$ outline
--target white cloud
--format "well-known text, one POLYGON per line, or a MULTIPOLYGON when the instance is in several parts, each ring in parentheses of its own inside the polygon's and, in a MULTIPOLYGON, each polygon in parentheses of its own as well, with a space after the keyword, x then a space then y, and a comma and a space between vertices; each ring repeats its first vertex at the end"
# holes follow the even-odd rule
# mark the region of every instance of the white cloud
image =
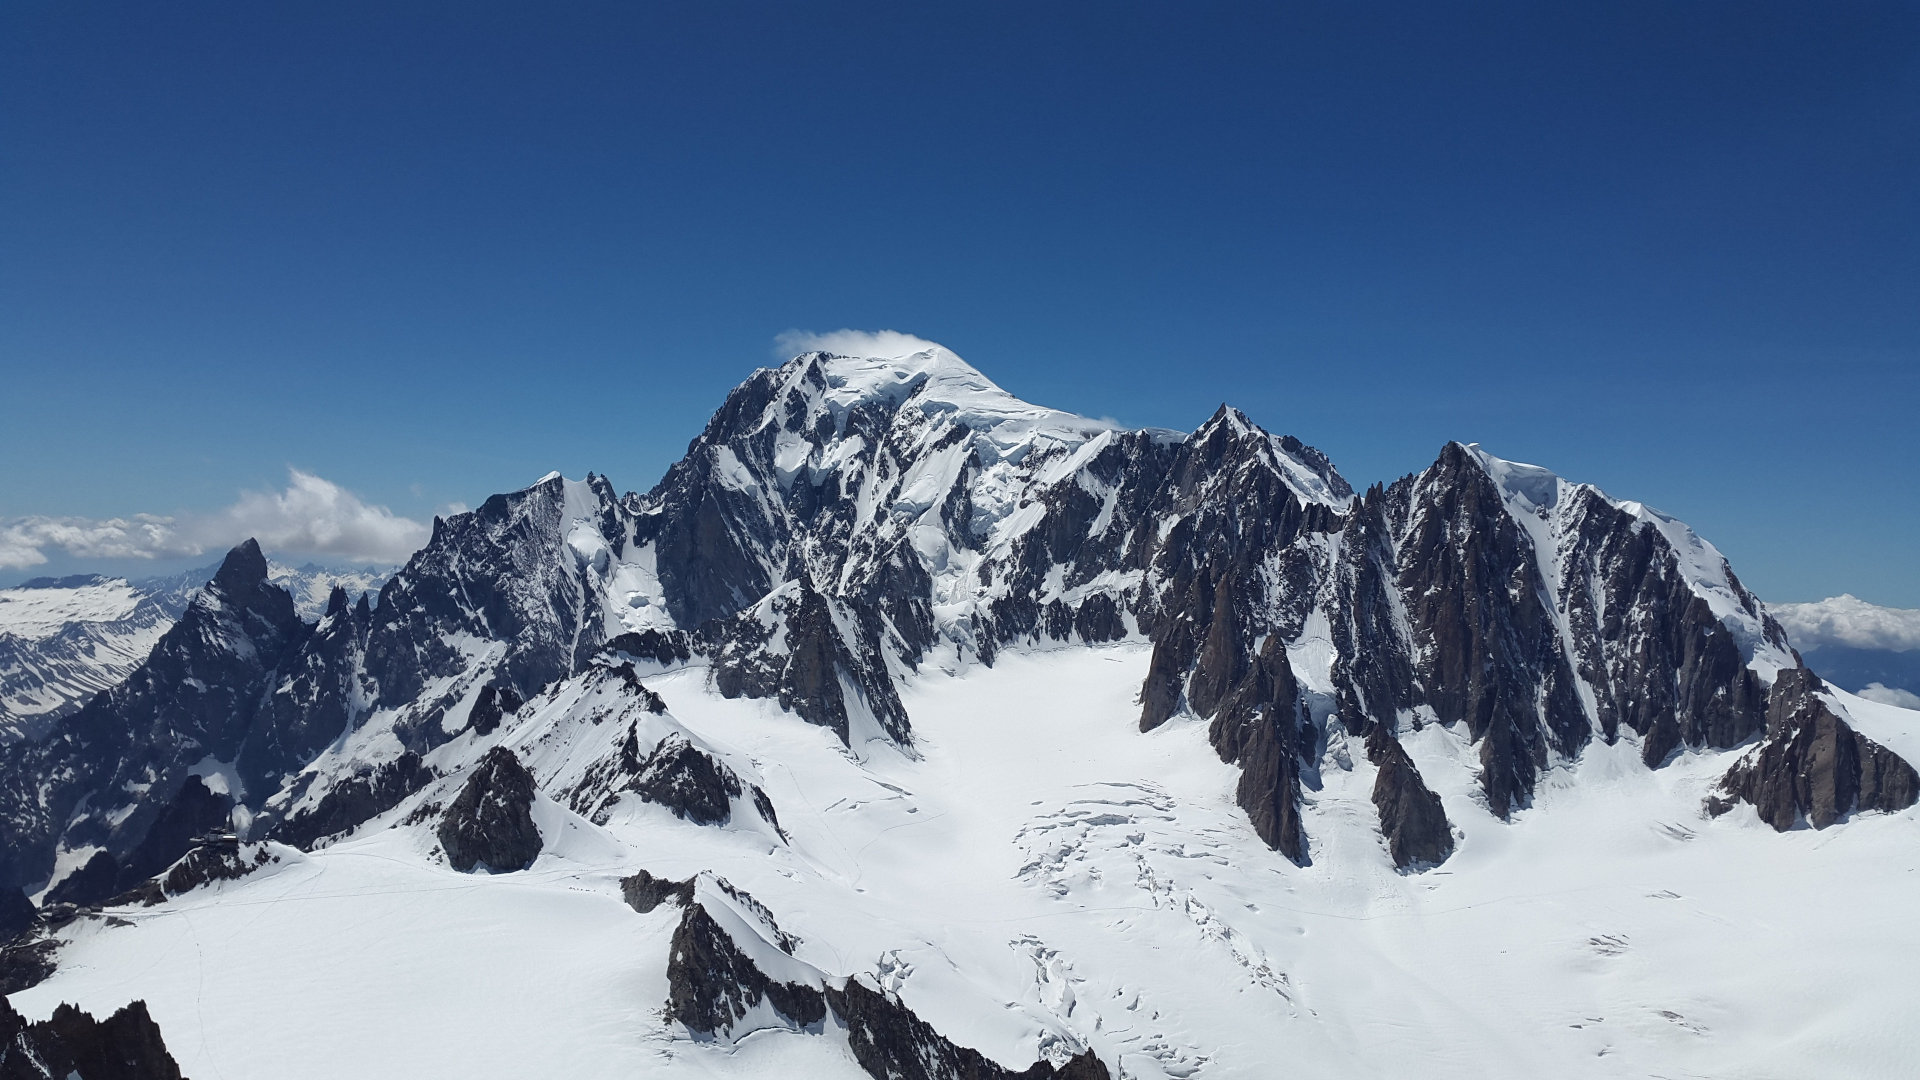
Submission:
POLYGON ((790 330, 776 336, 776 353, 783 359, 803 353, 817 351, 860 358, 895 358, 940 348, 938 344, 913 335, 891 330, 866 331, 849 329, 825 332, 790 330))
POLYGON ((77 557, 103 559, 168 557, 198 555, 206 548, 179 535, 175 519, 142 514, 130 518, 96 519, 37 516, 0 521, 0 568, 23 568, 47 562, 44 548, 55 547, 77 557))
POLYGON ((429 526, 394 514, 385 507, 366 504, 358 496, 318 476, 291 468, 289 486, 283 492, 244 492, 235 504, 212 518, 195 522, 196 531, 207 539, 209 547, 223 546, 251 536, 268 549, 335 556, 354 561, 389 564, 403 562, 429 538, 429 526))
POLYGON ((1804 651, 1827 645, 1842 645, 1860 648, 1902 651, 1920 649, 1920 610, 1884 607, 1844 594, 1814 603, 1768 605, 1768 609, 1785 628, 1791 641, 1804 651))
POLYGON ((1880 683, 1875 682, 1858 692, 1857 696, 1866 700, 1908 709, 1920 710, 1920 695, 1899 688, 1887 687, 1880 683))
POLYGON ((213 513, 166 517, 143 514, 105 520, 36 516, 0 521, 0 568, 24 568, 45 563, 49 547, 79 558, 109 559, 190 557, 225 549, 251 536, 269 550, 331 556, 351 561, 386 564, 401 563, 429 538, 429 526, 394 514, 387 507, 367 504, 355 494, 312 473, 290 468, 288 488, 278 492, 243 492, 233 505, 213 513))

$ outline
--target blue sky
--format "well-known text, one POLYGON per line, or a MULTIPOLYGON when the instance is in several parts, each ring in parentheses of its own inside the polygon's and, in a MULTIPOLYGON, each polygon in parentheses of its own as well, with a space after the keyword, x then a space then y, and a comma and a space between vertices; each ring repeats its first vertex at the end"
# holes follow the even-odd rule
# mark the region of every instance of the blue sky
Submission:
MULTIPOLYGON (((244 490, 272 514, 345 504, 367 528, 513 489, 554 468, 647 489, 735 384, 791 329, 894 328, 945 343, 1021 397, 1132 424, 1192 428, 1223 400, 1325 449, 1357 485, 1420 469, 1453 437, 1665 509, 1697 525, 1764 598, 1803 601, 1845 591, 1882 603, 1920 607, 1920 434, 1920 9, 1908 4, 1318 5, 120 5, 22 0, 0 11, 0 521, 175 515, 216 538, 244 490)), ((43 565, 0 568, 0 584, 36 574, 144 567, 52 546, 43 565)))

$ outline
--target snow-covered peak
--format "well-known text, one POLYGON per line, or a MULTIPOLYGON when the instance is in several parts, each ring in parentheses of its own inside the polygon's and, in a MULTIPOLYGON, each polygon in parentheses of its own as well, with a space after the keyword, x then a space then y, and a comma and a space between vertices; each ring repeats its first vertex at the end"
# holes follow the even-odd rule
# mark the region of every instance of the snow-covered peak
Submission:
POLYGON ((1502 459, 1486 451, 1476 442, 1464 446, 1470 457, 1475 460, 1494 482, 1509 505, 1527 512, 1550 510, 1559 503, 1564 481, 1551 471, 1539 466, 1502 459))
POLYGON ((825 388, 818 392, 819 402, 838 419, 864 403, 914 408, 931 418, 942 417, 986 435, 995 444, 1008 449, 1041 432, 1075 444, 1117 425, 1028 403, 1009 393, 949 349, 932 343, 914 342, 921 347, 889 355, 851 356, 822 351, 798 355, 780 370, 788 388, 797 388, 816 375, 825 388))
POLYGON ((1191 441, 1198 445, 1222 436, 1236 442, 1247 440, 1259 445, 1268 465, 1279 475, 1303 506, 1320 504, 1344 511, 1354 496, 1350 484, 1339 474, 1325 454, 1293 437, 1273 434, 1256 423, 1238 408, 1223 403, 1211 417, 1192 434, 1191 441))

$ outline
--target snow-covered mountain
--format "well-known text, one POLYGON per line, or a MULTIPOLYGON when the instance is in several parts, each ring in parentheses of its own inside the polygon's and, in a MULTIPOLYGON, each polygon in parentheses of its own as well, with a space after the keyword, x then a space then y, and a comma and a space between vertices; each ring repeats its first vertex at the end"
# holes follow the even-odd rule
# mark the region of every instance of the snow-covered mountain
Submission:
POLYGON ((1449 444, 1423 472, 1356 494, 1324 455, 1225 406, 1192 433, 1128 430, 1018 401, 944 348, 874 358, 808 353, 739 385, 660 483, 643 495, 555 475, 447 520, 371 602, 334 591, 316 625, 303 621, 255 546, 237 548, 131 678, 7 758, 0 782, 1 881, 38 899, 37 925, 0 956, 0 980, 27 1017, 72 999, 103 1015, 142 995, 190 1074, 236 1073, 269 1058, 278 1073, 630 1074, 1159 1077, 1385 1074, 1415 1059, 1432 1075, 1881 1074, 1920 1051, 1897 1017, 1915 1004, 1897 959, 1911 945, 1920 716, 1822 685, 1716 550, 1672 517, 1468 445, 1449 444))
MULTIPOLYGON (((218 568, 211 565, 199 570, 136 581, 92 575, 34 579, 14 588, 0 590, 0 743, 40 737, 95 694, 122 682, 146 657, 218 568)), ((269 563, 270 580, 288 590, 303 618, 318 619, 336 584, 353 597, 376 592, 395 568, 331 568, 308 563, 297 568, 269 563)))
POLYGON ((122 579, 85 575, 57 579, 39 578, 0 592, 0 742, 41 737, 88 698, 122 681, 142 662, 180 613, 164 595, 156 596, 122 579))

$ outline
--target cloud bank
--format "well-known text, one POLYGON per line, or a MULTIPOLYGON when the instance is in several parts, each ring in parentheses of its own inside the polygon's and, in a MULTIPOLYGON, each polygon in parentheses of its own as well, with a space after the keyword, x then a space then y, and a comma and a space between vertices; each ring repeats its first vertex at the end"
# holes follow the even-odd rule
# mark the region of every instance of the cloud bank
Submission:
POLYGON ((1870 701, 1908 709, 1920 710, 1920 696, 1909 691, 1894 687, 1889 687, 1874 681, 1858 692, 1857 696, 1870 701))
POLYGON ((807 352, 822 351, 838 355, 866 358, 895 358, 942 347, 935 343, 913 335, 891 330, 868 331, 848 329, 825 332, 790 330, 776 336, 776 352, 783 360, 807 352))
POLYGON ((76 558, 104 559, 192 557, 228 548, 251 536, 267 549, 333 557, 354 562, 389 564, 404 562, 430 535, 430 526, 392 513, 387 507, 367 504, 355 494, 319 476, 290 468, 288 486, 279 492, 243 492, 233 505, 209 514, 187 514, 176 517, 141 514, 126 518, 96 519, 38 516, 0 520, 0 568, 21 569, 48 562, 47 550, 56 549, 76 558))
POLYGON ((1902 651, 1920 649, 1920 610, 1885 607, 1862 601, 1848 593, 1814 603, 1768 605, 1768 609, 1784 627, 1794 645, 1804 651, 1827 645, 1843 645, 1857 648, 1902 651))

